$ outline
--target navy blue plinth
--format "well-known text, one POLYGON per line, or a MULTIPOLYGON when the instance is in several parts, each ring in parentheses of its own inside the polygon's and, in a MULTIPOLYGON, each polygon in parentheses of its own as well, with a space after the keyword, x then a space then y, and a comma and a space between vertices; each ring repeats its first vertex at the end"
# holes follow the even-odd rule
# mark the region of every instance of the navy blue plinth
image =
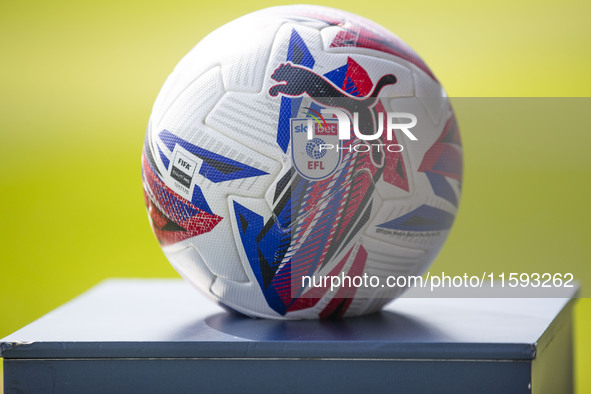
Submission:
POLYGON ((226 312, 180 280, 116 280, 104 281, 86 293, 2 340, 1 351, 4 362, 5 393, 54 392, 64 393, 191 392, 350 392, 549 393, 572 392, 572 310, 574 291, 568 298, 416 298, 424 290, 414 289, 410 296, 398 299, 381 312, 370 316, 330 321, 280 321, 253 319, 226 312))

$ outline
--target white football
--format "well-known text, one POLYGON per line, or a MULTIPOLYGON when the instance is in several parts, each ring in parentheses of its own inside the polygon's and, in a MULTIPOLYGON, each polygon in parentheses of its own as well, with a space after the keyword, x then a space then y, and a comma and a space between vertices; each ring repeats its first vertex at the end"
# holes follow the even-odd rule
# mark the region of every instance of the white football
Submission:
POLYGON ((397 36, 373 22, 350 13, 325 7, 297 5, 270 8, 246 15, 219 28, 202 40, 180 61, 158 94, 148 125, 142 157, 142 180, 151 226, 169 262, 189 282, 227 308, 258 318, 303 319, 364 315, 378 310, 409 287, 399 279, 423 274, 435 258, 449 233, 458 208, 462 176, 462 150, 456 119, 440 83, 418 55, 397 36))

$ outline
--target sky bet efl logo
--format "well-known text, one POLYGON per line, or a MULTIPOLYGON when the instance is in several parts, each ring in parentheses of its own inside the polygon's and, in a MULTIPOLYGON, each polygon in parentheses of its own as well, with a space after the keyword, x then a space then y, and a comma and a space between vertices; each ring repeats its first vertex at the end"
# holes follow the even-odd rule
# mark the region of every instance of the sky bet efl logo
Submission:
MULTIPOLYGON (((391 73, 381 76, 368 94, 360 97, 352 95, 338 86, 325 75, 321 75, 304 65, 288 62, 279 65, 270 77, 276 83, 268 89, 271 97, 281 95, 287 98, 299 98, 299 106, 306 95, 316 103, 316 108, 301 106, 307 111, 304 118, 291 119, 292 162, 300 174, 309 179, 316 180, 325 178, 337 169, 343 152, 368 152, 373 149, 382 151, 401 152, 404 148, 393 137, 394 130, 399 129, 411 140, 418 140, 409 130, 417 124, 417 118, 413 114, 401 112, 384 112, 376 110, 380 92, 384 87, 398 83, 396 76, 391 73), (351 130, 355 133, 352 139, 351 130)), ((289 105, 294 105, 293 101, 288 101, 289 105)))
POLYGON ((309 111, 306 118, 291 119, 291 134, 293 163, 300 174, 309 179, 315 180, 324 179, 333 173, 340 164, 343 152, 368 152, 372 150, 378 151, 401 152, 405 148, 397 143, 392 143, 394 130, 399 130, 409 139, 414 141, 418 138, 409 130, 417 125, 417 119, 414 114, 403 112, 377 112, 377 119, 360 119, 359 113, 353 112, 353 128, 348 114, 344 111, 339 109, 322 109, 320 113, 310 108, 304 108, 309 111))

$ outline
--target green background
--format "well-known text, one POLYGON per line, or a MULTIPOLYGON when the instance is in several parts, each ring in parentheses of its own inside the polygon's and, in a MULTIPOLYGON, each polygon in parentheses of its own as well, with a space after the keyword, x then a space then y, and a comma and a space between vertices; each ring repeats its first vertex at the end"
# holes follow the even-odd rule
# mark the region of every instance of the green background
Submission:
MULTIPOLYGON (((108 277, 177 277, 158 247, 148 225, 141 190, 139 159, 144 133, 152 104, 163 82, 180 58, 211 30, 245 13, 276 4, 268 1, 187 2, 173 1, 149 2, 5 1, 0 4, 0 142, 0 339, 108 277)), ((576 99, 571 117, 555 113, 556 101, 530 100, 459 99, 455 104, 465 149, 465 183, 461 208, 451 236, 431 271, 462 272, 562 272, 570 268, 587 287, 591 287, 589 238, 591 163, 587 150, 590 138, 589 100, 576 99)), ((374 20, 392 30, 417 50, 453 97, 582 97, 591 95, 591 24, 591 2, 574 0, 558 1, 505 0, 480 2, 431 0, 427 1, 326 1, 321 4, 347 10, 374 20)), ((579 392, 591 392, 591 339, 591 299, 579 299, 575 317, 576 383, 579 392)))

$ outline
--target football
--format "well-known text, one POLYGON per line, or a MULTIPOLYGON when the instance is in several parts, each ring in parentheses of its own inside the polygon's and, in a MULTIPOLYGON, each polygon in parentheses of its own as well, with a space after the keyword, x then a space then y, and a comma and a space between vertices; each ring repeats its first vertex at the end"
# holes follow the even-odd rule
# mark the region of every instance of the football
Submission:
POLYGON ((159 92, 149 120, 142 155, 142 177, 145 200, 151 227, 166 257, 183 278, 224 307, 254 317, 285 319, 309 319, 364 315, 377 311, 408 288, 433 262, 448 235, 459 207, 462 177, 462 148, 456 119, 445 92, 435 75, 412 49, 393 33, 373 22, 347 12, 319 6, 297 5, 268 8, 243 16, 210 33, 180 61, 159 92))

